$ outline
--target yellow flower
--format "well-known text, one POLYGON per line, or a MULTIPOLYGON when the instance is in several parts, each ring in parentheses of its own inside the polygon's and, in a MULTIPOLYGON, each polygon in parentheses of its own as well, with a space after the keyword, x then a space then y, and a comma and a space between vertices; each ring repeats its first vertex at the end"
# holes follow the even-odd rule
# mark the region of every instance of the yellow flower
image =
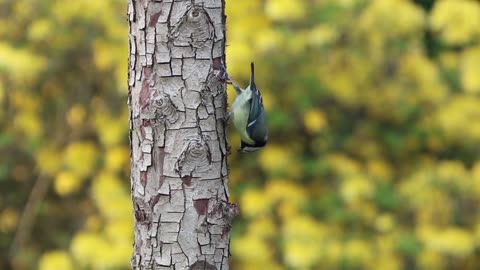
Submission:
POLYGON ((14 81, 29 81, 35 78, 44 68, 47 62, 46 60, 38 55, 31 53, 27 50, 19 49, 15 48, 4 42, 0 42, 0 70, 7 72, 14 81))
POLYGON ((480 77, 477 75, 480 74, 480 47, 476 47, 475 49, 468 50, 464 53, 462 57, 461 70, 461 79, 463 86, 464 90, 469 93, 480 93, 480 77))
POLYGON ((318 222, 307 216, 298 216, 296 217, 292 217, 286 221, 283 230, 283 236, 285 240, 284 255, 288 265, 297 269, 307 268, 313 266, 321 257, 323 253, 322 250, 322 243, 328 232, 326 226, 318 222))
POLYGON ((458 68, 459 64, 460 57, 458 52, 446 51, 439 54, 439 61, 442 67, 446 69, 447 70, 455 70, 458 68))
POLYGON ((18 213, 15 209, 11 208, 5 208, 0 214, 0 231, 3 232, 9 232, 15 229, 17 225, 19 217, 18 213))
POLYGON ((480 161, 477 161, 474 165, 471 171, 471 173, 473 180, 472 186, 474 194, 478 197, 479 195, 480 197, 480 161))
POLYGON ((241 198, 241 213, 248 217, 255 216, 262 214, 264 214, 269 211, 271 206, 265 194, 257 190, 251 189, 247 189, 244 193, 241 198))
POLYGON ((371 34, 372 31, 378 31, 383 35, 393 35, 391 36, 414 33, 422 29, 425 23, 425 16, 422 10, 417 6, 409 1, 399 0, 374 0, 376 1, 370 1, 369 5, 365 10, 359 20, 358 26, 362 31, 371 34), (396 16, 391 16, 393 11, 396 16))
POLYGON ((318 133, 324 129, 325 129, 328 124, 326 116, 321 110, 317 109, 307 111, 304 115, 304 124, 306 128, 309 133, 314 134, 318 133))
POLYGON ((129 167, 129 150, 124 146, 119 146, 117 147, 112 147, 108 149, 107 149, 105 165, 107 169, 110 169, 114 171, 120 170, 120 169, 129 167))
POLYGON ((437 122, 449 138, 453 139, 468 140, 472 140, 476 141, 480 140, 480 122, 476 121, 480 114, 480 99, 475 96, 469 96, 464 95, 456 97, 452 97, 437 114, 437 122))
POLYGON ((475 246, 475 241, 474 234, 463 229, 464 228, 451 227, 441 230, 435 228, 428 225, 424 225, 417 228, 417 234, 418 238, 422 241, 426 248, 446 255, 450 255, 456 257, 465 257, 471 255, 474 250, 475 246))
POLYGON ((267 217, 260 217, 252 220, 248 225, 248 233, 257 237, 261 239, 271 238, 272 237, 276 237, 277 235, 277 228, 272 219, 267 217))
POLYGON ((301 210, 298 206, 291 204, 285 201, 283 201, 278 205, 277 210, 279 217, 280 217, 285 220, 297 215, 298 215, 301 210))
POLYGON ((319 24, 311 29, 310 33, 308 35, 308 39, 310 44, 317 46, 322 46, 331 42, 337 38, 337 32, 331 27, 327 25, 323 24, 319 24))
POLYGON ((91 174, 95 167, 97 160, 97 153, 96 146, 91 142, 85 141, 83 142, 74 142, 68 145, 64 153, 64 163, 72 172, 76 174, 80 177, 85 177, 91 174))
POLYGON ((361 84, 362 78, 354 78, 351 76, 358 76, 361 74, 368 74, 368 70, 364 70, 367 68, 363 62, 358 61, 351 57, 347 57, 346 51, 337 48, 335 52, 334 50, 329 57, 329 62, 319 66, 319 77, 324 79, 325 86, 329 89, 336 99, 343 104, 349 106, 358 103, 359 88, 356 84, 361 84), (358 72, 356 68, 363 68, 362 72, 358 72))
MULTIPOLYGON (((4 82, 0 82, 0 102, 3 102, 5 98, 5 91, 4 82)), ((0 113, 2 113, 1 111, 0 113)))
POLYGON ((402 266, 402 261, 398 256, 392 255, 388 255, 386 256, 382 256, 378 257, 370 263, 371 265, 372 266, 367 269, 378 270, 397 270, 404 269, 402 266))
MULTIPOLYGON (((70 245, 70 249, 72 254, 76 261, 80 262, 81 265, 91 265, 95 263, 100 255, 106 250, 110 248, 107 242, 98 234, 82 232, 78 232, 73 238, 70 245)), ((54 269, 59 269, 58 267, 54 269)))
POLYGON ((53 31, 52 21, 47 19, 40 19, 38 20, 34 20, 28 30, 28 36, 30 40, 34 41, 38 41, 45 40, 53 31))
POLYGON ((355 160, 348 157, 342 154, 331 154, 331 155, 327 157, 330 166, 335 172, 336 173, 340 175, 347 176, 359 174, 361 171, 361 167, 359 163, 355 160))
POLYGON ((131 215, 132 205, 129 195, 122 185, 120 179, 110 172, 105 171, 100 173, 93 179, 92 192, 92 196, 98 208, 103 216, 111 220, 121 219, 127 216, 131 215))
MULTIPOLYGON (((70 245, 70 249, 73 256, 79 263, 82 267, 91 266, 87 269, 118 269, 126 267, 129 265, 129 261, 124 259, 131 255, 132 249, 131 244, 132 238, 121 233, 127 232, 120 223, 120 226, 107 227, 107 234, 120 233, 114 236, 114 241, 108 241, 103 234, 90 233, 86 232, 80 232, 75 235, 70 245), (101 256, 101 260, 97 259, 101 256)), ((131 235, 130 231, 127 235, 131 235)))
POLYGON ((348 242, 345 246, 344 256, 346 257, 348 261, 354 263, 354 264, 359 266, 363 266, 370 262, 370 261, 374 259, 374 256, 372 248, 366 241, 355 239, 357 240, 352 240, 348 242))
POLYGON ((465 257, 471 255, 474 250, 475 246, 474 239, 472 233, 460 228, 449 228, 442 232, 441 231, 440 242, 437 247, 438 249, 448 254, 459 257, 465 257))
MULTIPOLYGON (((259 52, 266 52, 270 50, 283 46, 281 45, 285 43, 286 39, 283 35, 274 29, 268 29, 268 28, 263 31, 258 31, 258 33, 256 36, 256 41, 254 45, 259 52)), ((232 44, 232 46, 236 46, 236 44, 232 44)))
POLYGON ((44 146, 37 151, 36 156, 36 163, 41 173, 52 175, 59 171, 62 165, 61 156, 57 150, 54 147, 50 146, 44 146))
POLYGON ((65 196, 77 191, 81 187, 82 181, 77 175, 70 171, 64 171, 59 173, 58 173, 54 181, 54 188, 57 194, 62 195, 60 196, 65 196))
POLYGON ((290 158, 291 154, 287 153, 286 149, 282 147, 275 145, 270 145, 262 150, 260 154, 260 164, 265 170, 275 172, 279 171, 283 171, 289 168, 291 162, 290 158))
POLYGON ((415 99, 411 101, 413 103, 422 102, 438 104, 446 98, 448 91, 443 82, 440 78, 437 66, 428 58, 424 55, 423 51, 415 50, 401 59, 400 64, 400 74, 404 79, 406 84, 411 85, 408 90, 412 92, 412 96, 415 96, 415 99))
POLYGON ((361 176, 357 177, 349 178, 343 181, 340 188, 340 192, 344 200, 348 203, 357 203, 359 200, 371 198, 374 192, 374 187, 370 180, 361 176))
POLYGON ((319 259, 321 255, 319 253, 318 248, 314 248, 314 247, 310 245, 306 245, 305 243, 294 241, 293 240, 286 243, 285 246, 284 254, 286 262, 288 265, 296 269, 307 269, 314 265, 319 259))
POLYGON ((95 63, 99 70, 105 71, 112 67, 114 63, 114 55, 112 55, 112 51, 110 45, 111 44, 109 44, 103 40, 97 40, 93 43, 94 57, 95 63))
POLYGON ((133 224, 133 219, 126 217, 124 220, 114 221, 111 222, 106 225, 105 230, 106 235, 111 243, 118 246, 125 246, 130 247, 133 239, 133 230, 132 232, 133 224))
MULTIPOLYGON (((248 78, 250 72, 249 68, 250 63, 250 59, 254 59, 254 55, 249 45, 244 42, 239 44, 235 44, 231 46, 227 46, 226 51, 227 58, 228 68, 232 74, 236 74, 236 77, 234 79, 241 77, 244 78, 248 78)), ((228 95, 234 99, 235 95, 228 95)))
POLYGON ((444 41, 453 45, 459 45, 470 41, 480 34, 480 6, 477 1, 467 0, 444 0, 442 1, 436 1, 430 19, 430 25, 433 30, 440 33, 441 37, 444 41))
POLYGON ((42 135, 43 131, 43 127, 41 121, 36 113, 32 112, 22 111, 14 116, 13 123, 14 128, 18 130, 21 134, 32 140, 42 135))
POLYGON ((245 0, 241 1, 235 1, 229 2, 226 6, 226 12, 228 16, 228 18, 233 18, 232 23, 235 22, 242 22, 246 15, 248 15, 259 11, 263 4, 263 3, 260 2, 256 0, 245 0))
POLYGON ((80 104, 75 104, 75 105, 71 107, 67 114, 67 120, 68 124, 72 127, 76 127, 80 125, 85 121, 86 113, 85 108, 80 104))
POLYGON ((322 0, 317 0, 317 2, 321 2, 329 4, 333 3, 336 4, 340 5, 345 8, 351 8, 358 4, 359 0, 326 0, 328 1, 322 0))
POLYGON ((42 255, 40 259, 38 269, 41 270, 51 270, 55 269, 70 270, 74 269, 72 261, 70 257, 66 252, 62 251, 49 251, 42 255))
MULTIPOLYGON (((267 269, 272 270, 283 270, 284 268, 279 265, 274 261, 273 260, 262 262, 253 261, 253 262, 246 260, 245 262, 245 260, 241 262, 244 264, 239 265, 237 270, 263 270, 267 269)), ((234 269, 237 269, 236 265, 234 269)))
POLYGON ((395 224, 394 217, 390 214, 382 214, 375 219, 375 224, 374 224, 376 229, 381 232, 387 232, 393 229, 395 224))
POLYGON ((131 240, 120 245, 118 244, 113 244, 109 243, 111 247, 107 249, 102 252, 102 258, 105 260, 96 260, 94 269, 126 269, 130 267, 130 261, 124 258, 130 258, 132 253, 132 249, 131 240))
POLYGON ((437 176, 435 180, 441 183, 447 184, 449 187, 463 188, 464 191, 469 189, 470 186, 468 185, 470 181, 465 181, 469 176, 464 164, 459 161, 445 161, 440 163, 437 167, 437 176))
POLYGON ((277 179, 273 179, 266 184, 265 190, 265 194, 271 203, 275 203, 280 200, 286 201, 290 204, 298 206, 303 204, 307 200, 307 195, 303 187, 299 185, 288 180, 277 179))
POLYGON ((369 174, 378 179, 382 181, 389 181, 392 177, 392 167, 386 161, 382 160, 369 160, 367 164, 367 169, 369 174))
POLYGON ((231 242, 232 253, 235 257, 253 264, 258 264, 267 262, 271 260, 273 248, 268 245, 266 241, 261 239, 256 236, 251 234, 247 234, 231 242))
POLYGON ((288 0, 267 0, 265 7, 265 12, 267 16, 273 20, 284 21, 292 21, 304 18, 306 13, 306 9, 305 5, 304 0, 298 0, 294 1, 288 0))
POLYGON ((420 269, 445 269, 445 260, 444 256, 439 253, 432 250, 427 249, 422 251, 421 251, 419 255, 417 255, 417 265, 421 267, 420 269))
POLYGON ((268 182, 265 188, 265 197, 268 201, 268 205, 276 205, 279 207, 277 209, 279 216, 285 219, 289 219, 292 215, 296 215, 302 207, 306 202, 308 196, 305 190, 299 185, 287 180, 274 179, 268 182))
MULTIPOLYGON (((114 118, 100 111, 94 115, 93 120, 96 130, 98 133, 99 138, 103 145, 108 146, 113 146, 118 144, 125 140, 125 136, 128 129, 128 111, 124 110, 118 117, 119 118, 114 118)), ((95 100, 97 103, 102 104, 100 100, 95 100)), ((92 106, 96 107, 93 103, 92 106)))
POLYGON ((21 110, 27 113, 35 113, 39 110, 41 103, 38 102, 38 98, 35 97, 31 94, 22 89, 17 89, 17 91, 11 92, 9 94, 10 100, 14 108, 21 110))
POLYGON ((298 32, 294 34, 296 35, 292 35, 291 38, 287 38, 285 39, 287 47, 287 48, 292 54, 301 55, 305 52, 305 47, 308 41, 308 37, 309 33, 305 31, 296 31, 298 32))
POLYGON ((325 243, 324 248, 325 246, 325 263, 328 265, 337 265, 342 258, 342 251, 343 247, 341 243, 335 240, 330 242, 325 243))
POLYGON ((476 223, 474 232, 475 236, 475 243, 477 247, 480 245, 480 223, 478 220, 477 223, 476 223))
POLYGON ((95 19, 100 20, 113 17, 112 15, 106 15, 108 11, 107 7, 107 2, 101 1, 78 0, 70 3, 62 2, 64 1, 56 2, 50 7, 56 19, 61 22, 67 22, 76 18, 81 18, 90 21, 95 19))

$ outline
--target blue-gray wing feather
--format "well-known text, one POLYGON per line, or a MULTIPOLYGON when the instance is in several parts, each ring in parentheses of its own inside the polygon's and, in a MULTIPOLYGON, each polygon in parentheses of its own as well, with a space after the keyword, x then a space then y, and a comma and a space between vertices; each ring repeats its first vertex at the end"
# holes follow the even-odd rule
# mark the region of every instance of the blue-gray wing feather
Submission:
POLYGON ((247 133, 254 141, 259 142, 266 142, 266 138, 268 130, 267 129, 266 117, 264 109, 261 95, 258 89, 253 85, 249 85, 252 89, 252 97, 250 101, 250 112, 247 125, 247 133))

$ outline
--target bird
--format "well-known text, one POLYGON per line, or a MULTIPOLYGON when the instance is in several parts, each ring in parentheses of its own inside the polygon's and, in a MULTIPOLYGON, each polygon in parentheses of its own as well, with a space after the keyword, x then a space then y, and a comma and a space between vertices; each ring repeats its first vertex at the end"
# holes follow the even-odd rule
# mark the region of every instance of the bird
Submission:
POLYGON ((227 121, 231 118, 235 127, 240 134, 241 138, 241 143, 239 151, 244 152, 252 152, 261 149, 267 144, 268 138, 268 131, 266 113, 264 108, 262 96, 259 90, 255 84, 254 64, 252 61, 251 65, 250 82, 248 86, 244 89, 240 88, 227 74, 228 79, 238 94, 233 103, 231 112, 227 115, 227 121))

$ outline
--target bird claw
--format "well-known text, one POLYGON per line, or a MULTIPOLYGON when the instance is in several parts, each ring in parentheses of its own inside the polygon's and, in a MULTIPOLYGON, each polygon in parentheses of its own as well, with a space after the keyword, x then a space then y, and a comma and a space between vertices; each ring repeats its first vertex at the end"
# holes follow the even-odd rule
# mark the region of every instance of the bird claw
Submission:
POLYGON ((227 79, 227 83, 232 85, 238 94, 241 94, 242 93, 242 89, 235 83, 228 73, 226 73, 227 79))
POLYGON ((213 74, 217 77, 219 81, 225 82, 232 85, 238 94, 242 93, 242 89, 236 84, 228 73, 224 64, 222 63, 219 68, 214 69, 214 70, 213 74))

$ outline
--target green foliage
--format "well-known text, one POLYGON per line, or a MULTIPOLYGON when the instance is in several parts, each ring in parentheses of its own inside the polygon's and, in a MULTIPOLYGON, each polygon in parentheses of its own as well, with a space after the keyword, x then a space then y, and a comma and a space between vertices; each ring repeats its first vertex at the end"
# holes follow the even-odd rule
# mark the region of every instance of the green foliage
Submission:
MULTIPOLYGON (((480 261, 476 251, 480 243, 480 166, 478 150, 480 137, 480 2, 473 0, 251 0, 227 1, 228 29, 227 61, 229 73, 243 85, 247 84, 250 60, 256 62, 258 82, 269 117, 270 141, 264 150, 248 155, 233 151, 230 159, 232 199, 240 204, 242 214, 234 227, 232 243, 232 269, 383 269, 480 269, 480 261)), ((14 269, 128 269, 132 243, 132 216, 129 192, 128 113, 126 104, 127 26, 125 18, 125 1, 54 1, 0 1, 0 103, 4 108, 0 113, 0 189, 0 252, 7 255, 32 187, 46 179, 50 187, 33 208, 34 219, 32 232, 13 258, 14 269)), ((239 136, 232 131, 229 136, 233 149, 239 145, 239 136)), ((1 257, 0 268, 7 269, 7 257, 1 257)), ((236 94, 230 89, 230 103, 236 94)))

